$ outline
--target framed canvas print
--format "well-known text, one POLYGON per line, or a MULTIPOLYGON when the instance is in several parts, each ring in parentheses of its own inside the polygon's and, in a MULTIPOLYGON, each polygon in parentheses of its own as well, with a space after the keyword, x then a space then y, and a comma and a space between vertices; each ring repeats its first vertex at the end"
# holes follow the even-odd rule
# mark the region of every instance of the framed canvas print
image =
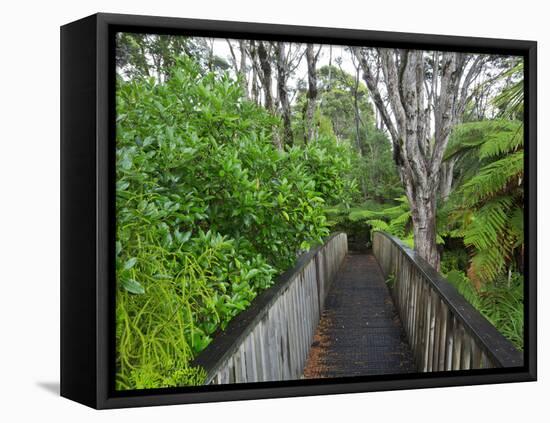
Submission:
POLYGON ((536 380, 536 42, 106 14, 97 14, 61 27, 61 395, 95 408, 108 408, 536 380))

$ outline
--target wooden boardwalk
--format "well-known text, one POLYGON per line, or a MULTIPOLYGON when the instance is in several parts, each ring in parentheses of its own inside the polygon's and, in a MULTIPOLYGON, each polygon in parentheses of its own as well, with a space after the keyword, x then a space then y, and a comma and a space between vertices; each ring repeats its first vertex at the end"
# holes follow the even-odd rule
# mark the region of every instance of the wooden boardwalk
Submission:
POLYGON ((398 239, 386 233, 377 231, 373 233, 372 253, 348 252, 348 239, 346 233, 335 233, 323 244, 300 256, 295 266, 278 277, 273 286, 259 294, 250 306, 231 321, 225 330, 218 332, 211 343, 192 363, 207 371, 206 384, 249 383, 288 380, 363 376, 523 366, 523 354, 459 294, 457 290, 432 267, 398 239), (395 275, 391 296, 383 275, 395 275))
POLYGON ((316 331, 304 372, 303 378, 322 378, 359 376, 415 372, 416 368, 410 348, 405 338, 405 334, 377 260, 372 254, 349 253, 346 257, 329 291, 319 325, 316 331))

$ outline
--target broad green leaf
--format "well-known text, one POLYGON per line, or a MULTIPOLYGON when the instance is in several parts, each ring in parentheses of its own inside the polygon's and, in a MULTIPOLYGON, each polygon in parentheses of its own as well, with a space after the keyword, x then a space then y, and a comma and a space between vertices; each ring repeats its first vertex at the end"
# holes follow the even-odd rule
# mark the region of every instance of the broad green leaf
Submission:
POLYGON ((124 289, 133 294, 144 294, 145 290, 143 286, 138 282, 132 279, 127 279, 122 282, 122 285, 124 289))
POLYGON ((124 263, 123 270, 128 270, 132 268, 136 264, 137 260, 137 258, 136 257, 132 257, 124 263))

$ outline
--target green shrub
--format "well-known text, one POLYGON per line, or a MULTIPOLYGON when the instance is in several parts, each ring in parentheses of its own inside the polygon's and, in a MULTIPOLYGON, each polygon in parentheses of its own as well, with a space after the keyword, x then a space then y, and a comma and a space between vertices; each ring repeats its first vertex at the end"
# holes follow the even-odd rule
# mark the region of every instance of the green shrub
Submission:
MULTIPOLYGON (((463 272, 467 271, 468 267, 469 257, 467 252, 463 244, 461 248, 452 248, 454 249, 446 248, 441 252, 440 273, 445 274, 453 270, 458 270, 463 272)), ((455 240, 447 240, 446 239, 447 243, 450 243, 455 240)))
POLYGON ((189 60, 180 60, 164 84, 142 79, 117 82, 117 388, 126 389, 199 384, 204 377, 204 370, 190 367, 190 361, 211 342, 213 334, 249 305, 258 292, 271 285, 275 276, 293 265, 299 252, 319 242, 329 233, 323 209, 324 196, 341 195, 349 182, 339 180, 339 172, 347 165, 327 153, 327 141, 311 147, 281 152, 274 148, 271 139, 272 128, 279 122, 263 109, 242 99, 240 85, 226 75, 202 74, 197 66, 189 60))
POLYGON ((356 180, 352 177, 352 158, 355 153, 347 142, 338 143, 334 137, 326 136, 321 136, 303 148, 303 157, 304 165, 307 171, 315 179, 316 188, 328 205, 340 205, 349 206, 353 199, 356 198, 359 192, 356 180))

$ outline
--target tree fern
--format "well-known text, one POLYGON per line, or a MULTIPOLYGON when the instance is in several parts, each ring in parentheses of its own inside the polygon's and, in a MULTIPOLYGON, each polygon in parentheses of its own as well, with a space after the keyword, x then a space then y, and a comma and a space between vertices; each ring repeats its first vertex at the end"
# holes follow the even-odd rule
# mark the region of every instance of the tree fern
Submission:
POLYGON ((524 164, 524 156, 523 151, 519 151, 506 156, 501 159, 491 163, 480 169, 479 173, 464 184, 461 190, 464 196, 465 205, 473 206, 486 201, 504 193, 510 190, 515 190, 521 186, 523 180, 524 164))
POLYGON ((403 239, 408 238, 411 234, 411 227, 412 229, 411 220, 411 214, 410 210, 402 213, 394 218, 390 220, 388 228, 389 232, 398 237, 403 239))
POLYGON ((458 125, 453 130, 443 160, 456 162, 453 185, 457 187, 477 174, 481 168, 490 163, 497 157, 521 149, 523 145, 523 127, 521 122, 504 120, 487 120, 489 121, 470 122, 458 125))
POLYGON ((474 122, 461 125, 454 132, 451 147, 446 153, 446 157, 458 158, 458 165, 470 169, 462 174, 463 178, 442 210, 446 213, 447 233, 463 237, 464 244, 468 247, 471 254, 468 276, 478 287, 487 282, 494 281, 513 261, 514 256, 523 244, 523 188, 524 166, 523 137, 522 122, 498 120, 494 121, 474 122), (477 159, 477 167, 471 164, 477 159))
POLYGON ((412 237, 411 210, 407 198, 403 196, 396 199, 398 203, 397 205, 378 211, 376 219, 367 219, 366 222, 371 226, 373 231, 382 230, 387 232, 403 240, 412 237), (382 221, 386 224, 381 224, 382 221))
POLYGON ((464 230, 464 241, 466 245, 470 245, 479 250, 488 249, 499 242, 499 235, 503 233, 508 223, 508 215, 509 211, 512 206, 512 199, 509 197, 500 197, 482 206, 473 216, 470 223, 464 230))
POLYGON ((377 219, 370 219, 372 220, 368 220, 368 224, 371 226, 371 230, 372 232, 377 231, 383 231, 387 232, 389 228, 389 226, 387 222, 383 220, 377 219))
POLYGON ((500 126, 497 130, 488 135, 480 146, 480 152, 479 156, 481 159, 492 158, 517 151, 523 148, 523 125, 516 122, 505 122, 505 124, 500 126))

